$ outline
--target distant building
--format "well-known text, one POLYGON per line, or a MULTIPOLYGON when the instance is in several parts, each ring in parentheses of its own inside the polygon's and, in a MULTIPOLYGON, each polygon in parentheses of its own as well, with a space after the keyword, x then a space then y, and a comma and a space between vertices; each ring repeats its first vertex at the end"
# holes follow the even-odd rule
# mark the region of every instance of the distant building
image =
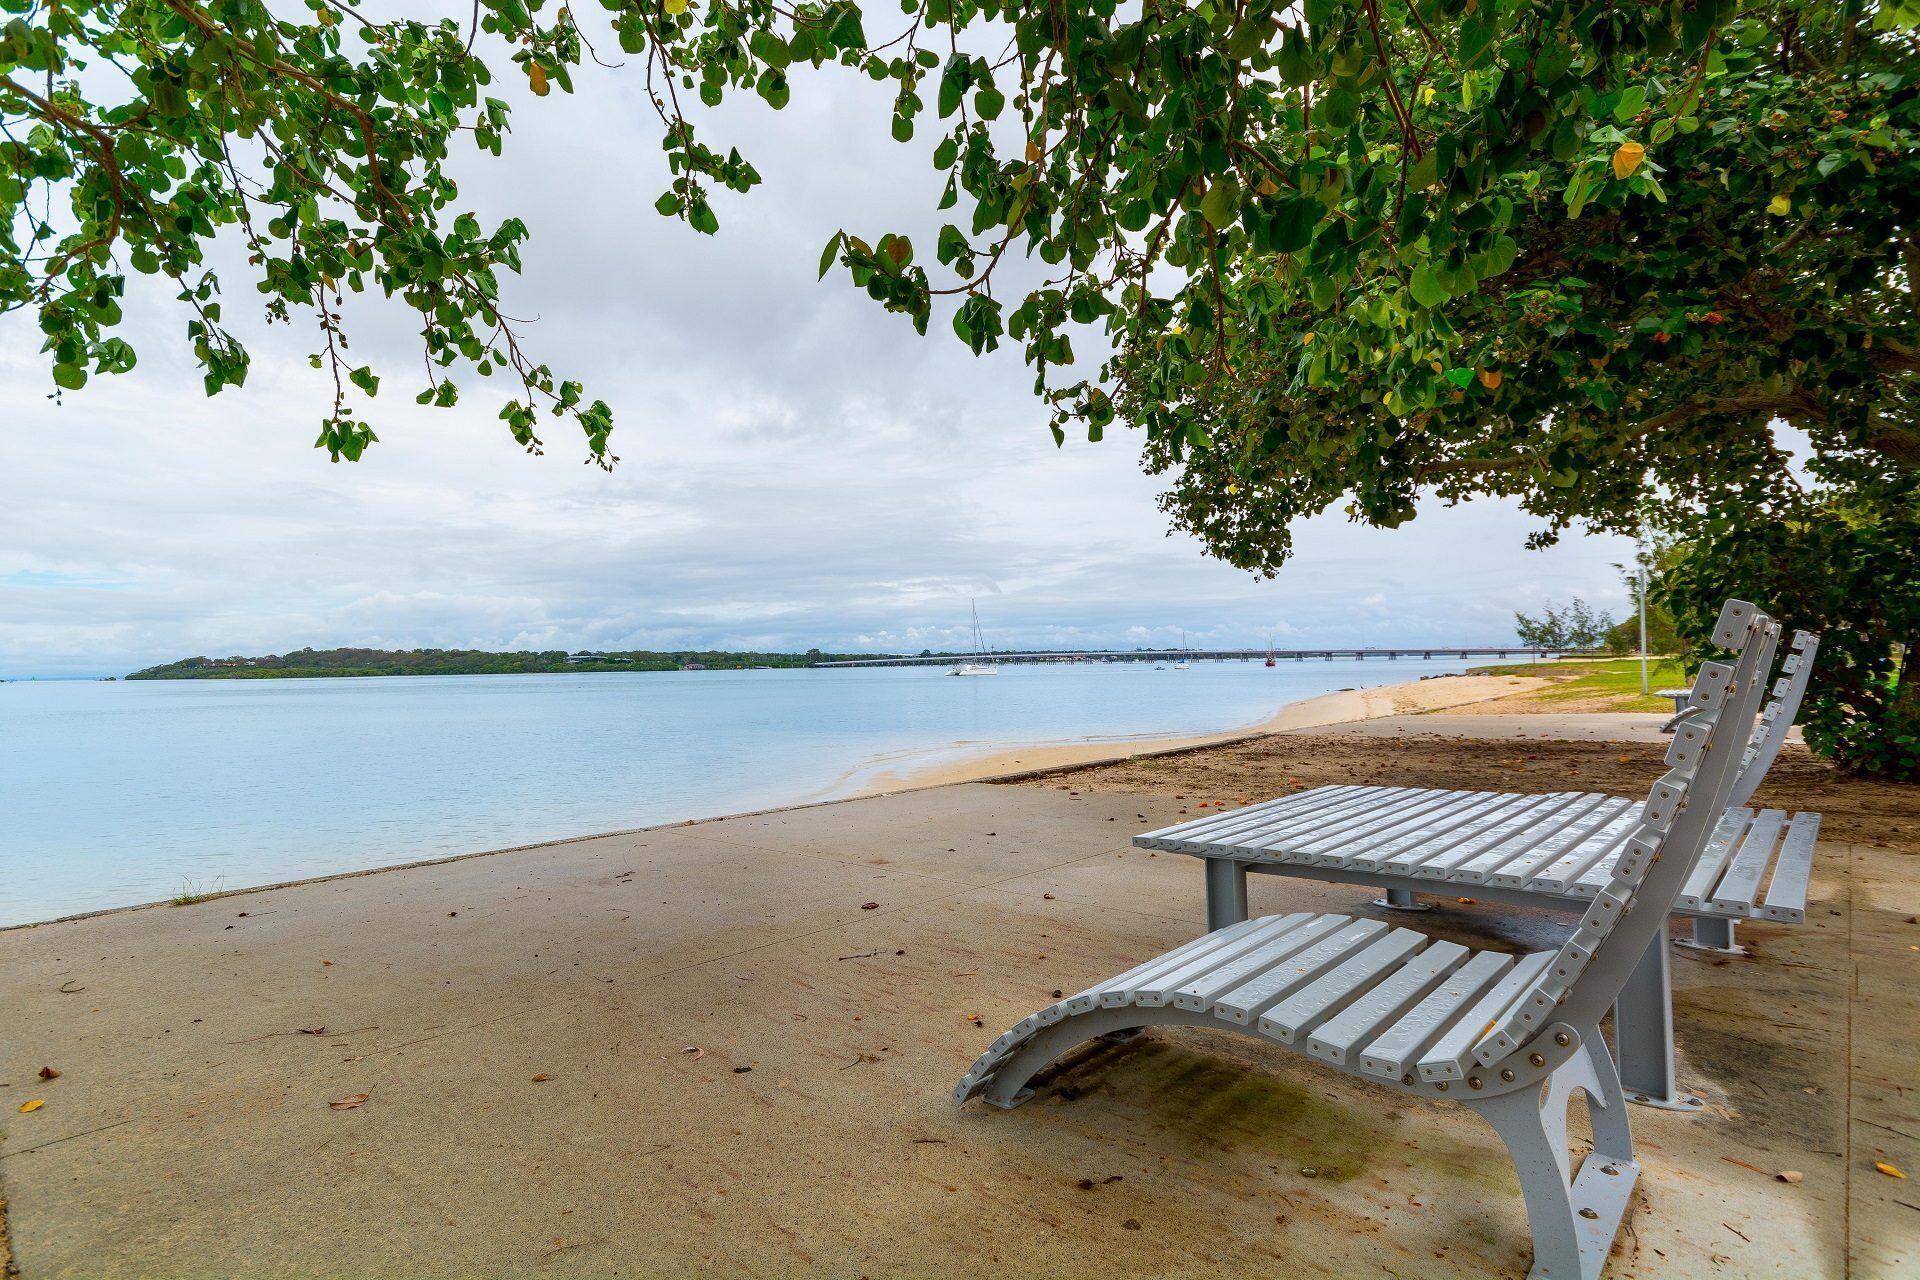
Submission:
POLYGON ((683 670, 693 671, 704 670, 706 669, 704 664, 696 661, 688 661, 683 666, 683 670))

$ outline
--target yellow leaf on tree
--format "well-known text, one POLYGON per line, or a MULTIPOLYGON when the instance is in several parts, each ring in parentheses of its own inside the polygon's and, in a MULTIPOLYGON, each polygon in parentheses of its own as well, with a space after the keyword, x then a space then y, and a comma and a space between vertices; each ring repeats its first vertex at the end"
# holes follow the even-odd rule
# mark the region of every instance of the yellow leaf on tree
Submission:
POLYGON ((34 1099, 23 1103, 19 1108, 20 1113, 30 1113, 39 1109, 44 1105, 44 1100, 38 1099, 34 1099))
POLYGON ((1790 197, 1785 193, 1781 193, 1774 196, 1770 201, 1767 207, 1768 212, 1775 215, 1783 216, 1789 213, 1791 209, 1790 197))
POLYGON ((1478 372, 1478 379, 1483 386, 1490 391, 1497 390, 1502 383, 1503 379, 1502 371, 1498 369, 1483 369, 1478 372))
POLYGON ((685 12, 688 7, 688 0, 663 0, 663 7, 667 13, 677 15, 685 12))
POLYGON ((547 72, 537 63, 529 63, 527 72, 531 90, 537 96, 546 96, 549 91, 547 72))
POLYGON ((1876 1162, 1874 1167, 1882 1174, 1891 1177, 1904 1180, 1907 1175, 1896 1166, 1886 1162, 1876 1162))
POLYGON ((1026 158, 1029 163, 1037 163, 1043 158, 1043 147, 1037 139, 1029 139, 1026 146, 1026 158))
POLYGON ((1639 168, 1645 157, 1645 148, 1641 143, 1629 141, 1621 144, 1612 155, 1612 168, 1616 178, 1623 180, 1629 177, 1639 168))

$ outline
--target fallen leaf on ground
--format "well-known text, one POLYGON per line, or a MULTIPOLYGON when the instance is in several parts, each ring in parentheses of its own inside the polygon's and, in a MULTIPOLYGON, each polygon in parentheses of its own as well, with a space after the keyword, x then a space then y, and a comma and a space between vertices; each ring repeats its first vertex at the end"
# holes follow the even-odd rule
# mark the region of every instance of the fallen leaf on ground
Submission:
POLYGON ((1623 764, 1632 764, 1632 756, 1627 754, 1623 754, 1617 757, 1618 763, 1623 764))
POLYGON ((325 1027, 323 1025, 312 1027, 302 1027, 296 1029, 301 1034, 318 1036, 325 1034, 325 1027))
POLYGON ((38 1073, 38 1077, 43 1080, 50 1080, 59 1078, 63 1073, 57 1069, 52 1068, 49 1066, 43 1066, 38 1073))
POLYGON ((1804 1180, 1804 1174, 1799 1170, 1783 1170, 1775 1174, 1776 1180, 1791 1184, 1799 1184, 1804 1180))
POLYGON ((23 1103, 19 1108, 20 1113, 24 1114, 33 1112, 41 1108, 44 1104, 44 1100, 38 1099, 34 1099, 23 1103))
POLYGON ((696 1046, 688 1045, 680 1051, 683 1054, 691 1055, 697 1061, 704 1056, 704 1050, 696 1046))
POLYGON ((874 910, 879 908, 880 903, 871 901, 862 904, 862 910, 874 910))
POLYGON ((1903 1180, 1908 1176, 1896 1166, 1886 1162, 1876 1161, 1874 1166, 1877 1171, 1883 1175, 1903 1180))
POLYGON ((321 964, 325 967, 331 967, 335 963, 330 959, 322 959, 321 964))
POLYGON ((370 1098, 370 1092, 364 1092, 346 1098, 329 1102, 330 1109, 337 1111, 344 1111, 358 1108, 364 1105, 370 1098))
POLYGON ((1477 899, 1472 897, 1456 897, 1456 903, 1464 905, 1477 905, 1477 899))
POLYGON ((542 1072, 531 1077, 531 1082, 539 1083, 551 1080, 549 1073, 542 1072))

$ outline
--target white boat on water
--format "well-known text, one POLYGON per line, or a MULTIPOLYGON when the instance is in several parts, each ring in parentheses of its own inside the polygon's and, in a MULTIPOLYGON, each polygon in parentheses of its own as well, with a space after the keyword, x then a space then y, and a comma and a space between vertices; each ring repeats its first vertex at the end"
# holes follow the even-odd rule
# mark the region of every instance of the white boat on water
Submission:
POLYGON ((983 659, 982 655, 987 653, 978 619, 977 604, 970 602, 972 606, 972 639, 973 653, 958 663, 948 674, 952 676, 990 676, 998 673, 990 658, 983 659))
POLYGON ((1178 670, 1189 670, 1192 664, 1184 652, 1186 650, 1184 628, 1182 631, 1182 656, 1175 661, 1173 665, 1173 669, 1178 670))

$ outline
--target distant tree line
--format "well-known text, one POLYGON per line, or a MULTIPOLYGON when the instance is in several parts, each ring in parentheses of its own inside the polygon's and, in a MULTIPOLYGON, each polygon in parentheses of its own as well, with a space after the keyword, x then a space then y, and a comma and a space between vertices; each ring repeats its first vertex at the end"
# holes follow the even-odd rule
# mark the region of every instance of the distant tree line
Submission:
POLYGON ((131 680, 190 679, 247 679, 301 677, 504 674, 570 672, 665 671, 689 669, 731 670, 778 667, 791 668, 853 655, 826 654, 816 649, 800 653, 716 651, 529 651, 497 652, 457 649, 390 650, 344 647, 320 650, 306 648, 283 655, 213 658, 198 656, 151 667, 129 674, 131 680))

